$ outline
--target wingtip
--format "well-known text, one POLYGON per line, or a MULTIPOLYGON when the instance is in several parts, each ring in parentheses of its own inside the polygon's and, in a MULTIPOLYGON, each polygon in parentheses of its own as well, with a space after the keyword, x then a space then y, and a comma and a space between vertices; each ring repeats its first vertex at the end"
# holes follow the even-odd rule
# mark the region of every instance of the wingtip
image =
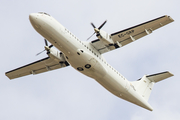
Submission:
POLYGON ((168 73, 172 76, 173 76, 175 75, 170 72, 168 73))
POLYGON ((5 72, 5 76, 9 78, 9 80, 15 79, 13 77, 8 75, 8 73, 11 73, 9 72, 5 72))
POLYGON ((170 16, 166 15, 164 16, 168 17, 173 23, 174 19, 173 20, 170 16))
POLYGON ((175 75, 168 71, 165 72, 170 74, 170 77, 175 75))

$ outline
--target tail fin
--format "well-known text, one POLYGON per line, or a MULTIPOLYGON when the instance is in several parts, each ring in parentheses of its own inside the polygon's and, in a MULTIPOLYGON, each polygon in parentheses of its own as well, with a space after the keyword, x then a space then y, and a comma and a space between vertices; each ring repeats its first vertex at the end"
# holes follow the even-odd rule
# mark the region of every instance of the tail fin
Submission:
POLYGON ((153 87, 154 85, 154 83, 156 83, 162 80, 170 77, 174 75, 167 71, 165 72, 159 73, 151 75, 145 75, 140 79, 137 81, 132 82, 132 83, 134 86, 137 92, 147 101, 148 101, 150 95, 153 87))

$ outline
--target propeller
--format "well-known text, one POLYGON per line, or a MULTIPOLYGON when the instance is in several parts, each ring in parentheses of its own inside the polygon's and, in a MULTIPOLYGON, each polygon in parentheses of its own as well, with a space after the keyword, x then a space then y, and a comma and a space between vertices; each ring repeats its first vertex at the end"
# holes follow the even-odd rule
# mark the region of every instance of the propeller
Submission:
POLYGON ((44 52, 45 50, 42 51, 36 54, 36 56, 37 56, 44 52))
POLYGON ((107 20, 105 20, 97 29, 96 27, 92 22, 91 24, 94 29, 95 32, 86 40, 89 40, 96 32, 98 34, 101 28, 106 24, 107 20))
POLYGON ((46 39, 44 39, 45 43, 45 49, 42 51, 36 54, 36 56, 37 56, 44 52, 44 51, 48 51, 47 52, 48 55, 50 51, 49 51, 52 46, 53 48, 53 45, 48 46, 48 43, 46 39))
POLYGON ((103 24, 98 28, 99 30, 106 24, 107 20, 105 20, 103 24))

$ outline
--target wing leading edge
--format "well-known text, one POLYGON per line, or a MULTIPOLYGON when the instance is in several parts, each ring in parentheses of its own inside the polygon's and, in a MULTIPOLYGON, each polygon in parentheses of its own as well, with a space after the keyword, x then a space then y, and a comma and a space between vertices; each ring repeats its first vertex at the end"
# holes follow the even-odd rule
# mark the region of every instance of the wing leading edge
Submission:
POLYGON ((112 33, 110 36, 114 43, 115 44, 104 45, 102 41, 98 39, 91 42, 92 45, 102 54, 115 49, 119 48, 128 44, 132 42, 137 40, 138 39, 150 34, 151 33, 155 30, 168 24, 174 21, 170 16, 165 15, 165 16, 160 17, 149 21, 135 26, 129 28, 115 33, 112 33))
POLYGON ((54 59, 50 58, 51 57, 47 57, 43 59, 37 61, 21 67, 10 71, 5 73, 6 76, 10 79, 12 79, 25 76, 28 75, 33 74, 33 75, 45 72, 52 70, 53 70, 57 69, 62 68, 70 65, 69 64, 67 61, 63 62, 59 62, 54 59))

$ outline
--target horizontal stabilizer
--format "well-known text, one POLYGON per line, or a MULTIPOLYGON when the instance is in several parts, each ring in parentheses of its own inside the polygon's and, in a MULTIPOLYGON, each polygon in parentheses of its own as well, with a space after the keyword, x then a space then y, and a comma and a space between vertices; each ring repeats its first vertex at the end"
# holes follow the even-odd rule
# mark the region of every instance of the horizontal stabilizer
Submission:
POLYGON ((173 74, 167 71, 165 72, 159 73, 151 75, 146 76, 147 78, 153 82, 155 82, 155 83, 167 78, 173 76, 173 74))

